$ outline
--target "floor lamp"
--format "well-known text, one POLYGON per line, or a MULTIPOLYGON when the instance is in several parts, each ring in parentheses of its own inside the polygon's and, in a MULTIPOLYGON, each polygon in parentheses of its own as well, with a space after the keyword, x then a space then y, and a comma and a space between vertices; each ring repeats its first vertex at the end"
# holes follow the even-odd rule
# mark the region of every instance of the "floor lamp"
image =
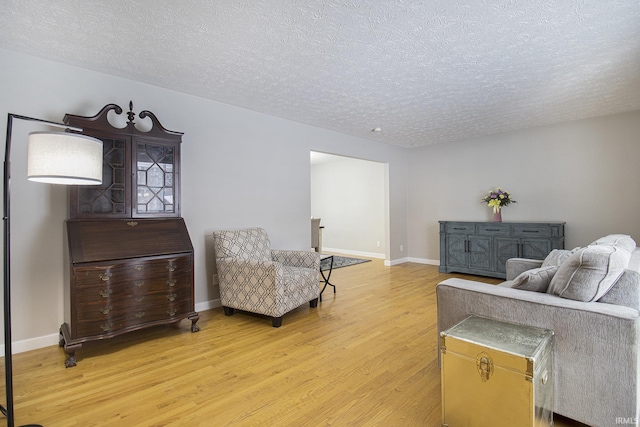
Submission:
MULTIPOLYGON (((99 185, 102 181, 102 141, 73 132, 31 132, 28 139, 28 163, 27 172, 29 180, 53 184, 76 185, 99 185)), ((4 167, 4 297, 4 335, 5 357, 6 409, 0 405, 0 411, 7 416, 7 427, 14 427, 12 364, 12 350, 10 300, 11 277, 10 272, 10 160, 12 129, 13 120, 17 119, 34 122, 78 132, 82 130, 59 123, 8 113, 4 167)), ((26 426, 37 426, 37 424, 29 424, 26 426)))

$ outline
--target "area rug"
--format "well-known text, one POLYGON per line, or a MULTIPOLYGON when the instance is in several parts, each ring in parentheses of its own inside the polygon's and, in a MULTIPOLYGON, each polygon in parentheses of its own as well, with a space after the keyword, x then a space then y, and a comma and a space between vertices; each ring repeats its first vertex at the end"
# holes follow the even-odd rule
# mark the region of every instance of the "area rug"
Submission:
MULTIPOLYGON (((354 258, 338 256, 333 256, 333 269, 345 267, 371 261, 370 259, 366 259, 354 258)), ((321 270, 324 271, 331 269, 331 258, 326 258, 321 261, 321 270)))

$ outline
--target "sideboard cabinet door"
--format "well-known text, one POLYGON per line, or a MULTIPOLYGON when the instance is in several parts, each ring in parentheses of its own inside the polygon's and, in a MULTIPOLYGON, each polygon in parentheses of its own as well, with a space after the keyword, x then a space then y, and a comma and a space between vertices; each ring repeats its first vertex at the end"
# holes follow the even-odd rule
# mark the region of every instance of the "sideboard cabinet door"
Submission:
POLYGON ((468 236, 469 260, 469 268, 474 269, 491 269, 492 249, 493 243, 491 237, 483 236, 468 236))

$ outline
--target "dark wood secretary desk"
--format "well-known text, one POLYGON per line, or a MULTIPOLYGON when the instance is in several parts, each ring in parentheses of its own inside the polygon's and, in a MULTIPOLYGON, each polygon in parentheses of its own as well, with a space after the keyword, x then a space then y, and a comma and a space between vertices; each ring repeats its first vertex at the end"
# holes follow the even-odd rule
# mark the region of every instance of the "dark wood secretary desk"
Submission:
POLYGON ((151 111, 141 111, 140 119, 150 118, 153 127, 146 133, 135 127, 133 106, 130 101, 126 128, 116 128, 108 122, 108 113, 122 114, 122 109, 114 104, 106 105, 96 116, 86 117, 67 114, 64 119, 65 124, 82 128, 84 134, 103 140, 103 183, 99 186, 76 186, 69 189, 69 218, 66 222, 69 257, 69 276, 65 283, 65 320, 60 329, 60 343, 68 355, 64 366, 71 367, 77 364, 75 353, 85 342, 105 339, 150 326, 174 323, 184 319, 192 320, 191 331, 197 333, 199 314, 195 312, 194 291, 194 262, 193 247, 185 222, 180 216, 180 148, 182 133, 166 130, 151 111))

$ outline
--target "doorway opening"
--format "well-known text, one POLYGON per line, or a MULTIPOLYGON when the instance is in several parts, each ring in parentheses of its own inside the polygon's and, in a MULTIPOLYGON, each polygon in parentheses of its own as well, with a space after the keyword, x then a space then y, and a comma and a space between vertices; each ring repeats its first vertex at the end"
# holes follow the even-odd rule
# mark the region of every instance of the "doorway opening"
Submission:
POLYGON ((311 151, 310 155, 311 185, 311 216, 321 219, 322 233, 322 246, 324 251, 374 258, 389 259, 388 180, 388 164, 338 155, 311 151))

